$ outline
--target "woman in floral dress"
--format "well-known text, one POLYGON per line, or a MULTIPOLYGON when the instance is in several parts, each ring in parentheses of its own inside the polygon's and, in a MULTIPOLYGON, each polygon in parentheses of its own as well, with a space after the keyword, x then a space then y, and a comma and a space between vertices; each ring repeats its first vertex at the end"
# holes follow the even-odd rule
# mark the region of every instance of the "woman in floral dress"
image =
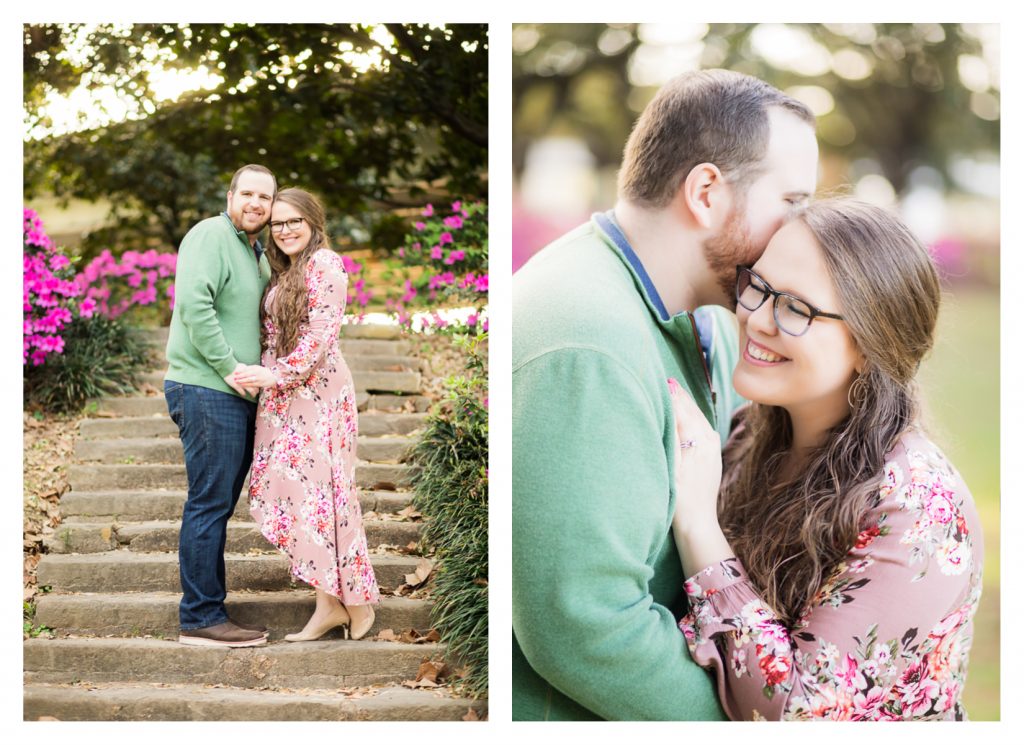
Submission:
POLYGON ((953 466, 919 428, 913 377, 932 342, 940 295, 937 273, 925 249, 895 217, 880 209, 851 200, 825 200, 813 204, 779 230, 753 268, 738 268, 737 293, 741 356, 732 378, 736 391, 753 402, 740 410, 725 450, 692 399, 671 380, 680 450, 676 468, 677 503, 673 529, 683 567, 690 610, 680 623, 693 659, 714 673, 722 706, 731 719, 820 719, 851 720, 966 719, 962 704, 973 618, 980 600, 983 547, 980 521, 969 491, 953 466))
POLYGON ((316 609, 302 631, 285 637, 288 641, 314 640, 336 626, 347 626, 353 640, 363 637, 372 625, 379 592, 368 554, 356 484, 357 420, 356 394, 350 371, 341 355, 339 341, 348 281, 341 258, 328 247, 323 209, 314 196, 295 188, 279 191, 273 203, 267 251, 273 274, 263 302, 264 353, 261 366, 249 366, 237 371, 235 380, 243 387, 261 387, 250 486, 250 509, 264 536, 289 557, 293 576, 316 588, 316 609))

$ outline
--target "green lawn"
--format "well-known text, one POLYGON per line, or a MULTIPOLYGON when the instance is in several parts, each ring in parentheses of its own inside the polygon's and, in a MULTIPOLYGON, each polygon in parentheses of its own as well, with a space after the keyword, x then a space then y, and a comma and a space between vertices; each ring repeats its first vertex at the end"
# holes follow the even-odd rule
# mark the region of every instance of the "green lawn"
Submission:
POLYGON ((971 720, 999 720, 999 630, 999 485, 1000 481, 999 434, 999 298, 996 290, 958 289, 944 297, 935 350, 923 366, 919 377, 926 402, 925 423, 930 433, 961 473, 972 492, 983 523, 985 547, 984 589, 975 625, 968 680, 965 693, 965 705, 971 720))

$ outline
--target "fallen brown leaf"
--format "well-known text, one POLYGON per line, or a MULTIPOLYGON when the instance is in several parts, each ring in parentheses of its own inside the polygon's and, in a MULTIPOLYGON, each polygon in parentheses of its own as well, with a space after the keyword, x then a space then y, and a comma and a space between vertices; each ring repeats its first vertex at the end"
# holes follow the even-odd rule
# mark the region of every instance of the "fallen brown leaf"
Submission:
POLYGON ((411 521, 419 519, 422 519, 422 514, 411 505, 410 505, 396 513, 399 518, 406 519, 411 521))
POLYGON ((407 584, 413 587, 417 587, 425 582, 433 570, 434 564, 430 559, 423 558, 418 563, 414 573, 405 575, 405 580, 407 584))
POLYGON ((467 712, 462 718, 463 721, 480 721, 479 715, 477 713, 475 709, 469 708, 467 712))
POLYGON ((398 638, 393 629, 382 629, 376 636, 376 640, 381 641, 397 641, 398 638))
POLYGON ((448 666, 442 661, 425 660, 421 662, 418 671, 416 681, 426 680, 437 683, 448 673, 448 666))

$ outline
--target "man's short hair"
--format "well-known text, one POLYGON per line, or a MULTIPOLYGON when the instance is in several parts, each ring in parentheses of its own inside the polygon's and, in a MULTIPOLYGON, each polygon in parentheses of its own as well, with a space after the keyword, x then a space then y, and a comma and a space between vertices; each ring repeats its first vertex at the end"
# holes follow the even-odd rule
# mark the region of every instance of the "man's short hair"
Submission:
POLYGON ((816 118, 808 107, 761 80, 741 73, 718 69, 682 73, 663 86, 641 114, 626 144, 618 179, 619 197, 647 207, 664 207, 668 205, 692 169, 703 162, 714 164, 736 185, 746 185, 758 174, 767 150, 770 133, 768 108, 775 106, 791 112, 814 127, 816 118))
POLYGON ((277 181, 272 171, 264 166, 256 164, 247 164, 238 169, 233 175, 229 187, 229 191, 233 193, 237 186, 238 181, 242 173, 248 171, 252 171, 267 174, 272 178, 274 185, 274 193, 276 196, 277 186, 277 181))

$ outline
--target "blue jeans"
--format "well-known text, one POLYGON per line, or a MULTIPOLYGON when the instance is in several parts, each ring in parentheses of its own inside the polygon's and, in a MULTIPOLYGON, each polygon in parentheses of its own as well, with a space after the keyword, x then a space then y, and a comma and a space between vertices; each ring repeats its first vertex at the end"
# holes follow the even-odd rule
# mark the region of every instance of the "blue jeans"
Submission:
POLYGON ((228 520, 233 513, 252 460, 257 405, 233 395, 204 387, 165 381, 164 391, 170 415, 178 428, 183 445, 188 482, 188 495, 183 512, 179 543, 179 572, 183 595, 179 608, 180 625, 183 630, 203 628, 227 621, 225 606, 226 586, 224 554, 228 520))

